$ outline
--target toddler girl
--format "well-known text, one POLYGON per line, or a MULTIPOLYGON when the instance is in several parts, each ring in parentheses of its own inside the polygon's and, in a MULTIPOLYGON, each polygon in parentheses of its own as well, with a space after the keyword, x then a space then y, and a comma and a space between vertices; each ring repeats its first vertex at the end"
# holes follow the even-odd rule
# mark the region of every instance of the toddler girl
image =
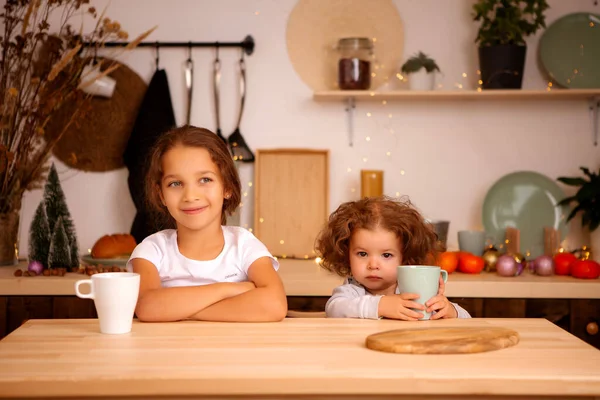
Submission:
POLYGON ((423 317, 422 313, 410 309, 425 310, 432 313, 431 319, 448 318, 470 318, 469 313, 458 305, 450 302, 444 295, 445 286, 441 276, 438 294, 426 302, 424 306, 414 301, 419 295, 411 293, 399 293, 397 285, 397 265, 434 265, 439 245, 437 237, 432 228, 412 206, 409 201, 404 202, 385 197, 372 197, 342 204, 330 217, 327 225, 321 232, 317 241, 317 252, 322 259, 321 266, 326 269, 346 278, 344 284, 334 289, 333 293, 326 305, 326 316, 331 317, 364 318, 377 319, 382 317, 403 320, 417 320, 423 317))

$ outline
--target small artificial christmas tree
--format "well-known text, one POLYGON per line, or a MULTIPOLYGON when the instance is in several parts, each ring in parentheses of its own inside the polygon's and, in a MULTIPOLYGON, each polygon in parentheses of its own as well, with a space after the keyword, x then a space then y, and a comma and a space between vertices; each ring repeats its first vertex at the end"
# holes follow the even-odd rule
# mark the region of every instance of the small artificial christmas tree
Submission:
POLYGON ((39 261, 43 266, 43 268, 48 268, 48 260, 51 237, 45 207, 44 201, 41 201, 37 208, 30 226, 29 237, 29 261, 39 261))
POLYGON ((70 262, 63 265, 63 267, 75 267, 79 266, 79 254, 75 228, 67 206, 66 201, 55 166, 52 163, 44 190, 44 199, 49 228, 49 232, 54 236, 56 229, 57 220, 61 219, 68 242, 70 262))
POLYGON ((49 268, 65 268, 71 266, 71 253, 68 239, 62 218, 60 216, 55 223, 55 228, 52 235, 49 249, 48 264, 49 268))

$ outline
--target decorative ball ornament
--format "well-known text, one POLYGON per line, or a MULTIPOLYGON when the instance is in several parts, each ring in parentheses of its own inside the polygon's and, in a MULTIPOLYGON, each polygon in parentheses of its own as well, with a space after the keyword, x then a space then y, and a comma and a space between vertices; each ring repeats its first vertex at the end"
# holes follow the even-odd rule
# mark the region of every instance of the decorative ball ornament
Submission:
POLYGON ((489 248, 484 251, 482 258, 484 259, 485 265, 485 271, 488 272, 492 272, 496 271, 496 265, 497 261, 500 256, 500 255, 499 251, 493 248, 489 248))
POLYGON ((549 276, 554 275, 554 270, 555 266, 553 258, 549 256, 545 255, 538 256, 533 262, 535 273, 541 276, 549 276))
POLYGON ((42 263, 38 261, 31 261, 28 265, 28 270, 29 272, 33 272, 37 275, 43 274, 42 273, 44 268, 42 263))
POLYGON ((499 256, 496 263, 496 271, 498 275, 507 277, 516 276, 518 272, 518 267, 519 263, 516 262, 514 256, 507 254, 499 256))

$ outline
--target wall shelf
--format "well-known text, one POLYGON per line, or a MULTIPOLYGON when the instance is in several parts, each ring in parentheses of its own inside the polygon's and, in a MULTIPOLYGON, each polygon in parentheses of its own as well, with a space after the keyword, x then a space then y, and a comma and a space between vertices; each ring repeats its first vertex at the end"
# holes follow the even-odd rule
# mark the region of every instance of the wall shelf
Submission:
POLYGON ((408 90, 380 92, 372 91, 343 91, 339 90, 329 91, 318 91, 313 94, 313 100, 322 102, 346 100, 350 98, 363 101, 381 101, 385 100, 390 101, 415 100, 485 100, 489 99, 508 100, 512 99, 533 100, 570 99, 583 99, 600 98, 600 89, 563 89, 541 90, 505 90, 484 90, 480 92, 473 90, 456 90, 412 91, 408 90))
POLYGON ((497 89, 480 91, 472 90, 456 90, 412 91, 408 90, 379 92, 373 91, 344 91, 338 90, 314 92, 313 99, 318 102, 325 102, 344 101, 348 119, 349 146, 353 146, 353 113, 356 106, 356 101, 374 102, 391 101, 475 101, 498 100, 504 101, 515 100, 535 100, 539 101, 554 100, 579 100, 587 102, 594 146, 597 146, 598 130, 598 117, 600 106, 600 89, 554 89, 548 90, 497 89))

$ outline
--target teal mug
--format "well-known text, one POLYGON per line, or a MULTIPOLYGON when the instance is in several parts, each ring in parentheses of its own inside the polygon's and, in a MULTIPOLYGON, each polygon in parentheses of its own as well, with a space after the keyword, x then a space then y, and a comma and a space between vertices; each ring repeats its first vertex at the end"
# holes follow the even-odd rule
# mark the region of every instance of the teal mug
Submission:
MULTIPOLYGON (((428 300, 437 295, 439 288, 439 279, 441 274, 444 284, 448 278, 448 273, 437 266, 406 265, 397 267, 397 280, 400 293, 415 293, 419 295, 419 298, 413 301, 424 305, 428 300)), ((430 320, 431 313, 421 310, 414 310, 423 314, 422 320, 430 320)))

